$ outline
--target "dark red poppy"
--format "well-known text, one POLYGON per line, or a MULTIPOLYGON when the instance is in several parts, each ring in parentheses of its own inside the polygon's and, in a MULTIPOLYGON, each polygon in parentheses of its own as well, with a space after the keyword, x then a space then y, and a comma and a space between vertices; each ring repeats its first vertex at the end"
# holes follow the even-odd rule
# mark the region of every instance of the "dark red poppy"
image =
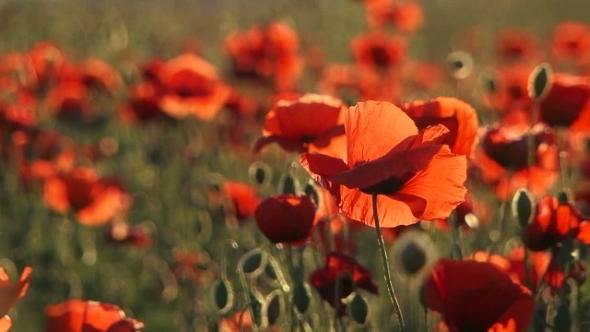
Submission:
POLYGON ((527 226, 523 236, 523 240, 528 248, 535 251, 540 251, 556 245, 564 241, 569 238, 573 239, 577 239, 586 244, 590 244, 590 221, 586 220, 580 213, 578 209, 570 202, 559 202, 557 198, 552 196, 545 196, 537 203, 535 214, 531 223, 527 226))
POLYGON ((586 77, 581 77, 563 73, 556 73, 551 76, 550 87, 547 94, 542 100, 540 104, 539 111, 540 120, 554 127, 569 127, 585 113, 590 112, 590 79, 586 77))
POLYGON ((132 123, 141 122, 164 117, 169 117, 159 106, 159 99, 163 91, 163 89, 157 84, 153 82, 147 81, 136 84, 130 87, 129 92, 129 97, 127 102, 118 108, 118 114, 121 120, 127 123, 132 123))
POLYGON ((325 265, 311 272, 310 277, 310 282, 316 289, 322 298, 338 310, 339 315, 342 316, 346 314, 346 306, 342 301, 356 289, 362 289, 374 294, 378 294, 378 287, 373 280, 373 276, 370 270, 366 268, 359 263, 352 257, 336 252, 332 252, 327 255, 325 265))
POLYGON ((384 31, 376 30, 355 37, 351 42, 351 52, 355 59, 361 70, 387 70, 395 68, 402 63, 406 56, 406 41, 401 37, 394 37, 387 35, 384 31))
POLYGON ((270 197, 260 202, 255 212, 255 217, 260 230, 272 243, 300 243, 308 238, 316 216, 316 205, 309 196, 296 196, 289 194, 278 196, 270 197))
POLYGON ((4 269, 0 267, 0 331, 8 331, 12 324, 11 320, 7 314, 20 299, 25 296, 29 287, 29 280, 32 273, 32 268, 27 266, 23 270, 17 283, 10 283, 9 277, 4 269))
POLYGON ((530 291, 520 284, 513 282, 509 276, 492 264, 485 262, 469 261, 459 261, 447 259, 440 259, 424 282, 424 303, 428 308, 442 314, 445 323, 451 331, 509 331, 522 332, 526 331, 532 317, 535 304, 530 291))
POLYGON ((543 124, 537 124, 532 128, 533 142, 535 146, 534 161, 533 167, 528 168, 528 144, 529 122, 525 113, 519 113, 515 117, 505 117, 503 123, 498 123, 488 127, 480 141, 480 147, 474 154, 474 161, 472 169, 479 171, 474 179, 480 180, 487 184, 492 185, 497 196, 502 199, 507 199, 520 188, 528 187, 532 194, 537 197, 546 194, 548 189, 555 183, 558 177, 558 154, 555 142, 555 133, 543 124))
POLYGON ((49 305, 45 307, 46 325, 45 331, 50 332, 85 332, 89 331, 98 332, 137 332, 144 327, 144 324, 134 319, 125 317, 125 313, 116 305, 109 304, 91 301, 86 301, 78 299, 71 299, 55 305, 49 305))
MULTIPOLYGON (((344 136, 344 129, 342 118, 343 103, 336 98, 326 95, 306 94, 297 98, 279 100, 266 116, 263 129, 263 137, 257 141, 253 151, 258 152, 268 144, 276 141, 284 150, 301 152, 314 151, 319 152, 331 149, 331 141, 338 136, 344 136)), ((339 155, 345 152, 341 151, 339 155)))
POLYGON ((83 167, 79 167, 66 174, 60 174, 47 178, 44 183, 44 200, 48 207, 58 212, 65 213, 69 211, 74 211, 76 215, 76 219, 82 224, 89 226, 98 226, 107 222, 125 210, 128 203, 128 196, 123 190, 117 180, 112 178, 101 178, 95 170, 83 167))
POLYGON ((168 61, 160 67, 157 74, 158 80, 163 89, 163 93, 158 101, 158 106, 171 117, 178 118, 184 118, 192 114, 202 120, 212 120, 225 104, 230 93, 230 88, 219 79, 216 68, 202 58, 195 54, 186 53, 168 61))
POLYGON ((404 104, 401 108, 415 123, 418 129, 421 130, 433 125, 440 124, 444 125, 449 131, 442 143, 448 145, 453 153, 463 155, 470 157, 473 150, 477 142, 477 136, 479 125, 476 111, 467 103, 455 98, 441 97, 427 101, 415 101, 404 104))
POLYGON ((345 129, 347 141, 347 161, 328 155, 308 153, 302 155, 301 163, 316 180, 329 188, 332 194, 337 197, 340 210, 348 217, 373 227, 372 196, 377 195, 377 205, 382 228, 413 224, 419 219, 429 220, 447 217, 453 209, 463 201, 466 190, 463 184, 466 177, 466 158, 451 153, 450 148, 442 143, 448 130, 442 125, 433 126, 419 132, 412 120, 402 111, 391 103, 370 101, 350 108, 345 114, 345 129))
POLYGON ((226 181, 221 187, 222 194, 230 200, 231 208, 238 220, 242 221, 251 217, 254 216, 256 209, 261 201, 261 199, 255 188, 248 184, 232 181, 226 181))

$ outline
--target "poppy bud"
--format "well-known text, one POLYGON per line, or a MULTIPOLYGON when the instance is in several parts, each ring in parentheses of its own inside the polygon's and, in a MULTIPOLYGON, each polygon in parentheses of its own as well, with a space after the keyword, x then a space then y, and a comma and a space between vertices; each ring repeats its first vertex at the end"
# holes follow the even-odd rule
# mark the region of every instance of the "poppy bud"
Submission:
POLYGON ((221 315, 227 314, 232 310, 234 303, 234 294, 230 282, 225 278, 219 278, 216 284, 213 288, 213 296, 216 307, 221 315))
POLYGON ((565 204, 571 202, 572 200, 571 198, 573 195, 569 189, 567 188, 565 188, 559 192, 556 197, 557 197, 558 202, 561 204, 565 204))
POLYGON ((568 305, 564 304, 561 304, 557 309, 557 313, 554 319, 554 320, 553 324, 556 331, 570 331, 571 329, 572 322, 570 310, 568 305))
POLYGON ((526 188, 520 188, 514 196, 512 202, 512 211, 514 216, 516 216, 518 220, 521 227, 526 227, 531 221, 533 216, 534 204, 532 195, 526 188))
POLYGON ((241 257, 238 264, 245 275, 249 277, 254 278, 258 276, 264 272, 264 268, 267 264, 268 259, 268 255, 263 251, 258 248, 252 250, 241 257))
POLYGON ((279 192, 283 194, 288 194, 297 195, 299 190, 298 189, 299 185, 297 180, 295 179, 293 175, 289 173, 285 173, 281 179, 280 184, 279 192))
POLYGON ((319 195, 315 186, 315 182, 311 179, 306 185, 304 189, 304 194, 310 197, 316 205, 317 206, 319 206, 319 195))
POLYGON ((365 324, 368 313, 368 306, 365 299, 360 294, 355 292, 349 304, 349 309, 351 317, 359 324, 365 324))
POLYGON ((298 282, 295 286, 293 293, 293 303, 298 311, 302 314, 306 312, 309 306, 310 300, 310 292, 309 287, 306 283, 298 282))
POLYGON ((261 186, 268 184, 271 180, 272 176, 272 172, 270 167, 265 163, 260 161, 256 161, 250 165, 248 172, 251 181, 261 186))
POLYGON ((263 301, 260 300, 260 296, 250 291, 249 295, 251 310, 253 321, 257 326, 261 326, 262 324, 262 313, 263 301))
POLYGON ((456 79, 462 79, 466 78, 471 75, 474 67, 474 62, 472 57, 470 54, 463 51, 456 51, 451 53, 447 57, 447 63, 449 67, 449 71, 452 76, 456 79))
POLYGON ((281 290, 275 290, 267 296, 263 305, 263 311, 265 314, 264 318, 265 322, 265 326, 270 326, 276 323, 280 317, 283 311, 283 307, 282 294, 281 290))
POLYGON ((552 69, 548 63, 542 63, 535 68, 529 77, 528 88, 529 96, 534 99, 542 99, 548 92, 551 85, 551 81, 552 69))
POLYGON ((490 70, 483 73, 479 76, 479 83, 481 88, 485 93, 494 94, 498 91, 498 81, 497 74, 490 70))
POLYGON ((407 231, 400 236, 394 247, 394 253, 395 261, 399 269, 409 276, 414 276, 425 270, 425 267, 431 263, 433 254, 431 246, 419 231, 407 231))

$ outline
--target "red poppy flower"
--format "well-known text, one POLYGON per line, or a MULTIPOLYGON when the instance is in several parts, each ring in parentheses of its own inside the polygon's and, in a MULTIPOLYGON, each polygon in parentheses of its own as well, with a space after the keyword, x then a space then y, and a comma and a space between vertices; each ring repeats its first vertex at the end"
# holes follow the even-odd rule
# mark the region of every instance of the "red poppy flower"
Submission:
POLYGON ((506 199, 516 192, 519 188, 528 187, 532 194, 537 197, 546 194, 548 189, 552 187, 558 177, 558 154, 555 142, 555 134, 545 124, 537 124, 532 128, 533 140, 535 147, 534 163, 530 169, 530 174, 527 165, 529 124, 525 114, 520 114, 515 117, 504 117, 504 123, 499 123, 488 127, 480 141, 480 147, 474 154, 474 163, 472 170, 479 172, 475 177, 487 184, 492 185, 497 196, 502 199, 506 199))
POLYGON ((532 60, 537 55, 538 49, 538 43, 534 35, 529 31, 525 29, 511 28, 506 28, 499 32, 496 37, 496 53, 498 58, 502 61, 512 61, 516 62, 532 60))
POLYGON ((586 270, 583 263, 578 260, 569 259, 565 261, 561 259, 560 255, 561 249, 558 249, 555 253, 549 264, 544 276, 544 280, 553 292, 563 289, 567 279, 573 279, 578 286, 583 285, 586 280, 586 270))
POLYGON ((90 104, 91 98, 89 92, 88 87, 82 83, 75 81, 64 81, 54 86, 48 93, 46 99, 47 108, 53 113, 65 119, 87 119, 91 117, 93 112, 90 104))
POLYGON ((230 93, 230 88, 225 84, 220 81, 215 67, 197 55, 187 53, 170 60, 160 67, 158 73, 158 79, 164 90, 163 94, 159 100, 158 104, 161 109, 172 117, 179 118, 184 118, 191 114, 202 120, 210 120, 214 118, 224 105, 230 93))
POLYGON ((331 96, 311 94, 306 94, 297 98, 279 100, 265 117, 263 137, 257 141, 254 149, 256 153, 272 142, 277 142, 284 150, 301 152, 330 150, 330 143, 335 136, 344 136, 344 129, 341 118, 342 110, 344 106, 341 101, 331 96))
POLYGON ((61 74, 61 72, 65 66, 69 63, 65 53, 57 44, 52 41, 40 41, 31 47, 27 53, 37 78, 38 86, 42 86, 53 82, 57 80, 61 74))
POLYGON ((169 117, 167 113, 163 112, 158 103, 163 89, 157 84, 153 82, 147 81, 131 86, 129 90, 129 100, 118 108, 118 115, 124 122, 129 123, 143 122, 162 117, 169 117))
POLYGON ((102 60, 93 58, 90 58, 83 61, 81 65, 82 82, 90 87, 95 87, 102 90, 113 93, 115 92, 123 86, 123 80, 117 71, 111 66, 102 60))
POLYGON ((384 27, 388 24, 393 25, 397 31, 407 33, 414 33, 424 25, 424 14, 421 5, 416 1, 397 2, 391 1, 377 1, 367 5, 367 13, 369 25, 378 28, 384 27))
POLYGON ((232 60, 234 72, 238 75, 251 75, 273 81, 278 91, 292 91, 297 80, 303 68, 302 58, 297 54, 299 49, 299 37, 295 31, 285 24, 278 22, 272 22, 263 27, 256 25, 246 31, 234 31, 224 41, 225 50, 232 60))
POLYGON ((424 285, 424 302, 427 307, 442 314, 445 323, 451 331, 511 331, 522 332, 526 331, 531 319, 535 305, 530 291, 523 286, 512 281, 508 275, 490 263, 473 261, 461 261, 442 259, 435 266, 430 274, 426 279, 424 285), (507 329, 508 325, 512 329, 507 329))
POLYGON ((44 200, 48 207, 58 212, 64 213, 72 210, 76 213, 76 217, 79 222, 87 226, 98 226, 108 222, 112 218, 123 211, 125 207, 127 196, 121 187, 115 179, 101 178, 95 170, 89 168, 79 167, 69 173, 56 175, 45 180, 44 187, 44 200))
POLYGON ((486 251, 477 251, 472 254, 469 259, 481 262, 488 262, 509 275, 514 282, 529 287, 534 292, 540 284, 543 279, 542 278, 546 273, 552 258, 550 254, 544 251, 538 252, 532 252, 528 257, 531 268, 525 274, 524 261, 524 252, 525 248, 521 246, 508 253, 506 257, 495 254, 491 254, 486 251), (527 282, 527 276, 529 279, 527 282))
POLYGON ((585 113, 590 112, 590 80, 586 77, 580 77, 562 73, 556 73, 551 76, 551 84, 548 92, 542 100, 540 104, 539 111, 540 120, 551 126, 569 127, 585 113))
POLYGON ((221 188, 221 192, 229 199, 236 217, 241 221, 253 216, 254 216, 256 209, 261 201, 261 199, 255 188, 248 184, 231 181, 225 181, 221 188))
POLYGON ((419 130, 422 130, 429 126, 440 124, 444 125, 449 131, 442 143, 448 145, 453 153, 464 155, 469 157, 475 147, 479 125, 476 111, 467 103, 455 98, 448 98, 440 97, 433 100, 427 101, 415 101, 404 104, 401 108, 415 123, 419 130))
POLYGON ((493 91, 489 91, 489 87, 484 91, 485 101, 492 110, 502 113, 507 113, 513 111, 529 111, 532 104, 532 100, 528 93, 529 76, 533 69, 532 67, 518 63, 519 64, 508 65, 499 67, 494 70, 493 83, 493 91))
POLYGON ((301 163, 316 180, 328 187, 338 200, 340 210, 350 218, 373 226, 372 195, 378 194, 377 201, 379 216, 382 227, 393 227, 412 224, 419 219, 429 220, 439 218, 446 218, 454 208, 462 202, 466 191, 463 183, 466 177, 466 157, 452 154, 448 146, 442 144, 448 130, 442 125, 433 126, 419 132, 412 120, 402 111, 391 103, 370 101, 350 108, 346 111, 345 128, 347 143, 347 161, 327 155, 307 153, 302 155, 301 163))
POLYGON ((316 213, 316 206, 309 196, 296 196, 289 194, 279 196, 270 197, 260 202, 255 212, 255 217, 258 225, 263 234, 273 243, 300 243, 306 239, 309 235, 315 219, 316 213))
POLYGON ((590 52, 590 28, 584 23, 572 21, 566 21, 558 24, 554 27, 553 32, 552 47, 553 55, 559 60, 573 60, 575 61, 586 60, 590 52))
POLYGON ((387 35, 384 31, 376 30, 362 35, 356 36, 351 42, 351 51, 357 63, 361 69, 378 70, 388 70, 400 65, 405 58, 406 54, 406 40, 400 37, 392 37, 387 35))
POLYGON ((8 331, 12 325, 10 318, 6 315, 17 302, 20 299, 25 295, 28 289, 30 276, 32 272, 32 268, 27 266, 23 270, 17 283, 10 283, 9 277, 4 269, 0 267, 0 331, 8 331))
POLYGON ((590 221, 586 220, 581 215, 578 209, 571 202, 559 202, 554 196, 545 196, 537 203, 535 214, 531 223, 527 226, 523 240, 529 249, 537 251, 541 251, 564 241, 569 237, 577 239, 586 244, 590 244, 590 221))
POLYGON ((49 305, 45 307, 46 325, 46 332, 83 332, 87 331, 106 332, 137 332, 144 327, 144 324, 134 319, 126 318, 124 313, 119 307, 115 305, 77 299, 71 299, 55 305, 49 305))
POLYGON ((346 314, 346 306, 342 301, 356 289, 362 289, 374 294, 378 294, 378 287, 373 280, 372 272, 360 264, 353 257, 335 252, 331 252, 326 257, 326 262, 324 266, 311 272, 310 277, 310 282, 316 289, 322 298, 338 310, 339 315, 342 316, 346 314), (338 303, 335 303, 335 296, 338 295, 338 303), (336 289, 338 283, 339 288, 336 289))

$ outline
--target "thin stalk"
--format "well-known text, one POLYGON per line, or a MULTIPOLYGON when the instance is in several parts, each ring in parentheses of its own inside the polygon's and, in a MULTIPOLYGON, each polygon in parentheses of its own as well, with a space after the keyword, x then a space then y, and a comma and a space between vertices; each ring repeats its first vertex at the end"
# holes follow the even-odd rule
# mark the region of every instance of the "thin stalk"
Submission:
POLYGON ((381 232, 378 214, 377 203, 377 194, 373 194, 372 199, 373 215, 375 223, 375 228, 377 233, 377 237, 384 270, 384 274, 386 283, 390 298, 394 307, 399 323, 399 329, 401 332, 405 332, 405 325, 403 317, 400 306, 395 294, 390 272, 389 263, 383 237, 381 232))

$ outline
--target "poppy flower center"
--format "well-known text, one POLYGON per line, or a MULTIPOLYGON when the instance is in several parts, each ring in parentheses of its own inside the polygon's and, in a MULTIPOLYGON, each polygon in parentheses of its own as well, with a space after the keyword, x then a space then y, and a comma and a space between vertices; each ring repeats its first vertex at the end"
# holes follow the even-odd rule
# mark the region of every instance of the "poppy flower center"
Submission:
POLYGON ((373 47, 371 50, 371 56, 376 65, 380 66, 381 67, 388 67, 391 61, 390 62, 390 57, 387 51, 384 47, 373 47))
POLYGON ((301 142, 305 144, 308 144, 314 141, 315 140, 315 136, 311 135, 309 135, 301 137, 301 142))
POLYGON ((391 195, 394 194, 400 190, 406 182, 414 176, 412 172, 399 177, 391 177, 368 187, 361 189, 361 192, 372 195, 375 194, 391 195))

